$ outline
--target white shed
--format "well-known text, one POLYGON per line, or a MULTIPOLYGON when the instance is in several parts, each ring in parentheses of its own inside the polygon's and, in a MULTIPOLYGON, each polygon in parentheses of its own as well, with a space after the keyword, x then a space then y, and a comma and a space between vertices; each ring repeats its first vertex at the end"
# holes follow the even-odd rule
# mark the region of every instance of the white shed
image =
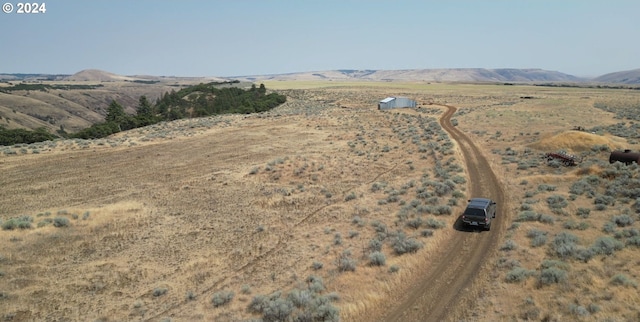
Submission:
POLYGON ((415 108, 417 105, 416 101, 403 97, 387 97, 379 102, 378 107, 379 110, 384 110, 398 108, 415 108))

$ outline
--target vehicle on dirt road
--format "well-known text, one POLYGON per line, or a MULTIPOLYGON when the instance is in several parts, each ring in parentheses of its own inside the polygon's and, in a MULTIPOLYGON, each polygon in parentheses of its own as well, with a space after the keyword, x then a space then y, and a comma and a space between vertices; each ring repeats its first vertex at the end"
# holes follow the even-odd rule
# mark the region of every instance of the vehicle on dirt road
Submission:
POLYGON ((496 210, 497 206, 495 201, 487 198, 474 198, 467 201, 469 202, 461 217, 462 225, 469 227, 480 227, 486 230, 490 230, 492 222, 496 215, 496 210))

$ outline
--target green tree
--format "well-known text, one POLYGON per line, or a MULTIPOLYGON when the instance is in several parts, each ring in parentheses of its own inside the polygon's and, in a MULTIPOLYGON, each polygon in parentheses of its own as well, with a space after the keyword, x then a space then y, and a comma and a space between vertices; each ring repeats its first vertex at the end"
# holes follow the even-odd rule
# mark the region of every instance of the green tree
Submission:
POLYGON ((53 140, 57 137, 49 132, 46 128, 42 127, 38 128, 33 131, 30 131, 26 129, 16 129, 8 130, 3 127, 0 127, 0 145, 12 145, 20 143, 24 143, 28 144, 32 143, 45 141, 49 140, 53 140))
POLYGON ((107 110, 106 121, 107 122, 113 122, 117 124, 119 124, 123 122, 126 118, 126 114, 123 107, 118 103, 114 100, 113 99, 107 110))
POLYGON ((150 125, 156 123, 156 108, 153 106, 144 95, 139 98, 139 104, 137 108, 137 113, 135 118, 137 122, 136 122, 138 126, 143 126, 150 125))
POLYGON ((137 108, 137 115, 142 116, 154 116, 154 110, 152 106, 145 95, 144 97, 144 95, 139 98, 139 104, 137 108))

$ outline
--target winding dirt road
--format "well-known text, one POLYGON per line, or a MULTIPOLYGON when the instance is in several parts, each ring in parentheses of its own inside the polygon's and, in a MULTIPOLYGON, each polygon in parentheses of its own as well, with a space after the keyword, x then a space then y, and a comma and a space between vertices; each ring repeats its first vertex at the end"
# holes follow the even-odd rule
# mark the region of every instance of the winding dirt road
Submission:
POLYGON ((464 229, 456 222, 453 237, 433 259, 434 265, 424 272, 423 278, 419 280, 399 299, 399 303, 384 317, 383 321, 448 321, 470 316, 470 310, 474 309, 480 288, 488 279, 487 259, 492 257, 497 250, 499 241, 506 230, 508 220, 505 220, 505 198, 504 191, 486 159, 470 138, 451 124, 450 119, 457 109, 453 106, 441 105, 448 108, 440 119, 440 124, 458 144, 462 152, 469 176, 470 188, 469 197, 486 197, 494 199, 498 204, 498 211, 496 220, 492 226, 492 230, 480 232, 464 229))

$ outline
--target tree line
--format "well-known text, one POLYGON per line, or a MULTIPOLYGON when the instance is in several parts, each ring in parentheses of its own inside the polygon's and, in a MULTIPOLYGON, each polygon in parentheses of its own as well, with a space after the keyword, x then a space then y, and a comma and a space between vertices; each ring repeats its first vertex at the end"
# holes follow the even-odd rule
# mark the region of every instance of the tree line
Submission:
POLYGON ((135 116, 126 114, 123 107, 117 101, 112 101, 107 110, 107 115, 104 122, 95 124, 71 136, 77 138, 90 139, 101 138, 119 132, 149 125, 164 121, 169 121, 186 118, 201 117, 220 114, 235 113, 246 114, 267 111, 280 105, 286 101, 286 96, 275 93, 267 94, 263 83, 258 87, 254 85, 246 90, 235 87, 218 88, 219 83, 209 83, 186 87, 178 91, 167 92, 152 105, 144 95, 140 97, 135 116))
POLYGON ((49 133, 47 129, 43 127, 38 128, 32 131, 24 129, 6 129, 0 125, 0 145, 5 145, 5 146, 23 143, 26 144, 56 139, 58 137, 50 133, 49 133))

